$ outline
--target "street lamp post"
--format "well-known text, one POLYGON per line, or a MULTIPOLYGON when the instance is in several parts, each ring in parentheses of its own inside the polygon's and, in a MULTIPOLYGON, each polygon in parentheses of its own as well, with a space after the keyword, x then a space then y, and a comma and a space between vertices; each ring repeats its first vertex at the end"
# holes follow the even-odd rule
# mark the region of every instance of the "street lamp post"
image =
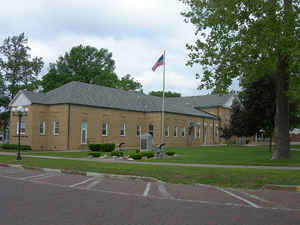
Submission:
POLYGON ((16 160, 20 160, 22 159, 21 154, 21 122, 22 116, 27 116, 28 110, 29 112, 28 108, 25 108, 21 106, 17 106, 19 107, 13 107, 12 110, 13 111, 13 115, 18 117, 18 151, 17 155, 16 160))

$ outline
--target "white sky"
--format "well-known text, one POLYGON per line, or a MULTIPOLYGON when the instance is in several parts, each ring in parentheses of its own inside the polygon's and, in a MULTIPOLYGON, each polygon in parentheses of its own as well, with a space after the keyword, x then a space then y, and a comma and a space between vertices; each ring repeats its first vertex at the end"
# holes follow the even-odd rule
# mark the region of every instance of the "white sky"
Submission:
POLYGON ((184 18, 179 14, 186 7, 177 0, 11 0, 1 4, 0 23, 0 32, 1 42, 9 36, 18 35, 23 32, 28 39, 32 55, 42 57, 45 63, 44 73, 46 72, 50 62, 54 62, 67 51, 80 44, 93 46, 99 49, 105 48, 112 52, 116 65, 116 72, 119 77, 129 74, 141 83, 145 93, 162 89, 162 67, 157 68, 156 72, 152 72, 151 67, 166 49, 166 91, 174 91, 179 92, 184 96, 207 94, 207 91, 201 91, 197 90, 200 80, 195 80, 195 73, 200 71, 200 66, 189 67, 185 66, 188 58, 185 43, 192 43, 195 38, 194 33, 194 28, 189 24, 184 23, 184 18))

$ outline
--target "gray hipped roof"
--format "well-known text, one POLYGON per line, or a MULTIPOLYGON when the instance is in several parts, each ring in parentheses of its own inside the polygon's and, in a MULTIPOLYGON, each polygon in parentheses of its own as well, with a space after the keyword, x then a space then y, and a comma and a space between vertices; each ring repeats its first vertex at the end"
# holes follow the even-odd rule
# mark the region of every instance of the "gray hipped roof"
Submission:
MULTIPOLYGON (((110 88, 102 86, 89 84, 78 82, 71 82, 47 93, 35 93, 27 91, 23 91, 26 97, 34 104, 44 104, 48 105, 63 104, 72 104, 115 109, 146 112, 161 112, 162 98, 129 91, 125 91, 118 89, 110 88)), ((213 115, 195 108, 201 106, 201 101, 205 105, 209 103, 218 105, 227 101, 229 97, 215 96, 196 96, 194 97, 168 98, 165 99, 165 112, 182 114, 205 117, 217 119, 217 117, 213 115), (207 97, 210 99, 203 98, 201 97, 207 97)))

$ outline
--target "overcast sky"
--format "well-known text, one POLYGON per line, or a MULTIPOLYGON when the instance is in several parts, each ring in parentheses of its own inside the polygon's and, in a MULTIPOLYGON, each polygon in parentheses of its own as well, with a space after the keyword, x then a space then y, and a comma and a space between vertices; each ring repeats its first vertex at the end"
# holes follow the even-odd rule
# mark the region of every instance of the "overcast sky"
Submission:
POLYGON ((166 91, 173 91, 180 92, 184 96, 205 94, 208 92, 196 90, 200 81, 195 79, 195 72, 201 71, 199 66, 191 68, 184 65, 188 60, 185 44, 190 43, 195 39, 193 27, 189 24, 184 23, 184 18, 179 14, 186 7, 177 0, 9 0, 1 5, 0 22, 0 32, 1 42, 9 36, 18 35, 23 32, 28 39, 32 55, 42 57, 45 63, 46 72, 50 62, 55 62, 57 58, 79 44, 92 46, 98 48, 105 48, 112 52, 116 65, 116 72, 119 77, 130 74, 143 85, 143 89, 147 93, 153 90, 162 90, 162 66, 153 73, 151 68, 160 55, 166 50, 166 91))

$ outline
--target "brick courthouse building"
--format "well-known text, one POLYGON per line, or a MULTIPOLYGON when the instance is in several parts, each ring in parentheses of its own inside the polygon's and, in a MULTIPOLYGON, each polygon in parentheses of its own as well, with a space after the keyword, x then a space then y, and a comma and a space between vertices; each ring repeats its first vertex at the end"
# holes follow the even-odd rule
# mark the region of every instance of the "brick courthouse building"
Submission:
MULTIPOLYGON (((71 82, 47 93, 37 93, 26 91, 20 91, 10 104, 11 107, 24 106, 30 108, 27 116, 22 117, 21 130, 21 144, 30 145, 33 149, 46 150, 66 150, 87 149, 88 143, 104 143, 109 142, 118 143, 125 142, 127 147, 139 147, 139 134, 148 132, 153 135, 154 144, 158 145, 161 140, 161 107, 162 99, 158 97, 127 91, 78 82, 71 82)), ((170 98, 165 98, 165 120, 164 141, 167 146, 198 146, 204 144, 214 144, 225 143, 220 136, 220 128, 230 121, 231 105, 234 97, 230 95, 224 96, 206 95, 201 96, 170 98)), ((10 143, 18 143, 17 126, 17 117, 11 114, 10 121, 10 143)))

